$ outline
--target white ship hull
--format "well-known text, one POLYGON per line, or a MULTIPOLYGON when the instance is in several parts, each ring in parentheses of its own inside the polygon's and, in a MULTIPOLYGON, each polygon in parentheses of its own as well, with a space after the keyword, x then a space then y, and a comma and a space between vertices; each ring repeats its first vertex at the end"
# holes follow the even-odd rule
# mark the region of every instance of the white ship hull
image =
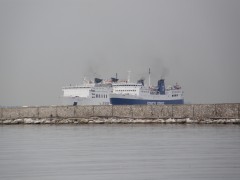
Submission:
POLYGON ((62 97, 62 104, 65 105, 110 105, 110 99, 108 98, 100 98, 96 99, 98 98, 82 97, 62 97))

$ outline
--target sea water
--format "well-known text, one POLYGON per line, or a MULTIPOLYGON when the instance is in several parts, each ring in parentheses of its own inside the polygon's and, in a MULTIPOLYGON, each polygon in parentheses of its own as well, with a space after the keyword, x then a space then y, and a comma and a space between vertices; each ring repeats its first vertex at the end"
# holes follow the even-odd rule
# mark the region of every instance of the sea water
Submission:
POLYGON ((190 180, 195 179, 224 180, 228 179, 235 180, 240 180, 240 125, 199 125, 153 124, 138 125, 136 124, 127 124, 123 125, 0 125, 0 180, 11 180, 15 179, 20 180, 51 180, 55 179, 60 180, 77 180, 81 179, 94 180, 142 179, 146 180, 159 179, 165 179, 190 180))

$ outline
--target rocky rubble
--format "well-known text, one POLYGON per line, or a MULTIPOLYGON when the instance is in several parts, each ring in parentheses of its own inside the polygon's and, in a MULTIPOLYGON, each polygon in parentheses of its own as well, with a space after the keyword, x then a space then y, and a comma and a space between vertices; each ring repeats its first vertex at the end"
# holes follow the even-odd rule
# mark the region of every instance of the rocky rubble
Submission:
POLYGON ((36 119, 30 118, 18 119, 14 119, 0 120, 0 124, 6 125, 15 124, 148 124, 152 123, 165 124, 240 124, 240 119, 205 119, 195 120, 187 118, 185 119, 171 119, 173 118, 165 119, 144 119, 138 118, 134 119, 128 118, 106 118, 93 117, 89 118, 64 118, 66 119, 60 118, 54 118, 36 119))

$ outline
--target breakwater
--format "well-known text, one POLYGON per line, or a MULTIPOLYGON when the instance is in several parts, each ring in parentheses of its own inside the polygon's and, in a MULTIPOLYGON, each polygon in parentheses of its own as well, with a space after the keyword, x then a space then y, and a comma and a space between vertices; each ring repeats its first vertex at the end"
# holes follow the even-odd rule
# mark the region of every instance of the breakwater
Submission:
POLYGON ((66 124, 71 123, 78 124, 99 123, 97 124, 106 123, 212 123, 217 123, 226 124, 224 123, 240 124, 240 104, 188 104, 184 105, 155 105, 111 106, 107 105, 93 106, 51 106, 29 107, 4 108, 0 108, 0 124, 66 124))

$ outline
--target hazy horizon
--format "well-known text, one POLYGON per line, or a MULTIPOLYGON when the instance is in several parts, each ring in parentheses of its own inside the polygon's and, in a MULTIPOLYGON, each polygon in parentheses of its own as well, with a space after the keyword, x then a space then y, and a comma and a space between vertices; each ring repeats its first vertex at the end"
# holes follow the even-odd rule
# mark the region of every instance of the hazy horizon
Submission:
POLYGON ((0 106, 58 105, 62 93, 61 88, 70 84, 81 84, 84 77, 92 77, 97 76, 104 79, 114 77, 117 72, 120 79, 127 79, 127 73, 130 69, 133 82, 145 76, 147 82, 148 69, 151 68, 152 84, 156 84, 158 79, 164 76, 167 85, 179 83, 184 91, 185 103, 240 103, 240 74, 239 70, 240 64, 240 1, 234 0, 107 0, 0 0, 0 22, 1 26, 0 33, 0 106))

